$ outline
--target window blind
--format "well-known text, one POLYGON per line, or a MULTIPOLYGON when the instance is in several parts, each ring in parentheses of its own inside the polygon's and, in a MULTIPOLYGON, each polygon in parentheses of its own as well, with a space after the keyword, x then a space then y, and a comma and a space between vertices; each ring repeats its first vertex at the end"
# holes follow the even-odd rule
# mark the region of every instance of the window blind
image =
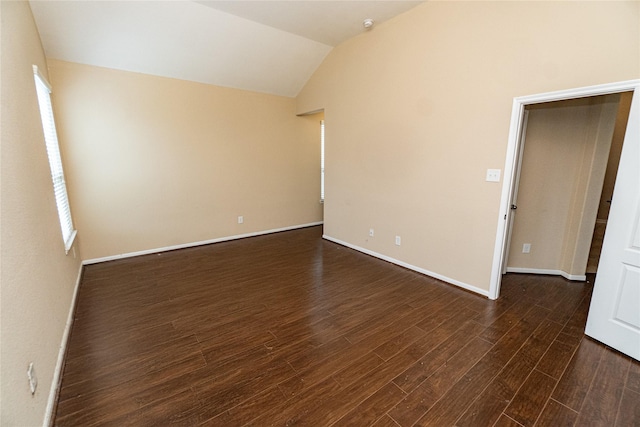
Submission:
POLYGON ((66 253, 71 248, 76 232, 73 225, 61 158, 50 95, 51 88, 47 81, 40 75, 36 66, 34 66, 34 75, 36 84, 37 94, 45 140, 46 149, 50 166, 54 192, 62 234, 66 253))
POLYGON ((321 190, 320 188, 321 196, 321 201, 324 201, 325 195, 324 175, 325 173, 325 151, 324 142, 325 138, 324 125, 324 121, 320 121, 321 127, 321 190))

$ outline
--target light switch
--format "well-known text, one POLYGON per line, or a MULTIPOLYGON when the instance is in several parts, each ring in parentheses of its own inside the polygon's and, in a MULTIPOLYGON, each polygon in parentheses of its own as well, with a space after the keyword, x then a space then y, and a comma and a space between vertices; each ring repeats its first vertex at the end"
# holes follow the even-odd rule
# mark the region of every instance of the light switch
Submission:
POLYGON ((486 177, 486 181, 489 182, 499 182, 500 180, 501 170, 499 169, 487 169, 486 177))

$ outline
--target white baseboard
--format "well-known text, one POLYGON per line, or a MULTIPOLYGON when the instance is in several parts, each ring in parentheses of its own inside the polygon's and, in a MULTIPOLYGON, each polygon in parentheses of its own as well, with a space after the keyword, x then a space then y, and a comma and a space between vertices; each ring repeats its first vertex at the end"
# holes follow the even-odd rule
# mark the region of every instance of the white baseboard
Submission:
POLYGON ((57 360, 52 381, 45 413, 45 417, 43 423, 43 427, 49 427, 52 425, 55 408, 54 406, 56 402, 62 377, 62 373, 67 346, 71 329, 73 322, 79 287, 81 281, 83 270, 83 265, 80 266, 72 297, 65 327, 62 337, 57 360))
POLYGON ((481 295, 487 297, 488 297, 489 293, 488 291, 460 281, 439 274, 401 261, 361 247, 340 240, 327 235, 323 235, 323 238, 330 241, 380 259, 420 273, 457 286, 481 295))
POLYGON ((83 265, 87 265, 104 262, 133 257, 187 248, 234 240, 286 231, 310 227, 313 226, 322 225, 323 221, 297 225, 274 229, 260 231, 238 235, 228 236, 202 241, 151 249, 99 258, 89 259, 83 261, 83 265))
POLYGON ((568 280, 575 281, 586 281, 586 275, 573 275, 561 270, 545 269, 522 268, 518 267, 507 267, 506 271, 513 273, 539 274, 544 275, 558 275, 563 277, 568 280))

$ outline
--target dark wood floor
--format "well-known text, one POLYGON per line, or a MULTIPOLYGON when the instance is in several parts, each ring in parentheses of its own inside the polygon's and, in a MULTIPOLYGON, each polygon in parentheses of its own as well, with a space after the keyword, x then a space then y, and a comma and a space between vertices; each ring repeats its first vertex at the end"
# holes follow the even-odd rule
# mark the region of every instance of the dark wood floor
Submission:
POLYGON ((321 228, 313 228, 88 266, 83 274, 54 423, 59 426, 123 425, 306 426, 640 426, 640 364, 583 335, 592 286, 544 276, 506 275, 499 301, 492 301, 320 239, 321 228))

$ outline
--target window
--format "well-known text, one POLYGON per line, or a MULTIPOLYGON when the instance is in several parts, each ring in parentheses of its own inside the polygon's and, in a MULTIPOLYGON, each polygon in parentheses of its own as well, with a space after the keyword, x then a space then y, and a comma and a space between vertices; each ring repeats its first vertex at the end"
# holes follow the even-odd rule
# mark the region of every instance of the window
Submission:
POLYGON ((46 149, 50 166, 54 192, 62 234, 66 253, 70 250, 76 235, 73 225, 70 209, 58 142, 50 95, 51 91, 51 87, 47 81, 39 73, 37 66, 33 65, 38 101, 40 110, 44 133, 46 149))
POLYGON ((324 202, 325 189, 324 186, 325 161, 325 157, 324 152, 325 152, 324 141, 324 120, 320 121, 321 129, 321 182, 321 186, 320 190, 321 196, 321 202, 324 202))

